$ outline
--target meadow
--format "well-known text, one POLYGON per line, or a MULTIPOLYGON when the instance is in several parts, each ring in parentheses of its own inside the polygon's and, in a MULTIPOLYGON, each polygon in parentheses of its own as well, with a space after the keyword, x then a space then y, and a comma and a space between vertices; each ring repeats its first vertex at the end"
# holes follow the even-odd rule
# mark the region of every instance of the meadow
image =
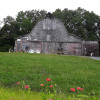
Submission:
MULTIPOLYGON (((69 99, 63 99, 66 100, 71 100, 71 98, 71 97, 76 96, 74 97, 81 96, 82 96, 83 99, 86 100, 86 97, 90 96, 89 97, 87 100, 94 98, 93 100, 100 100, 98 99, 100 96, 100 61, 91 59, 88 57, 73 56, 57 55, 39 54, 19 53, 2 53, 1 51, 0 56, 0 87, 1 85, 0 91, 1 89, 0 94, 4 93, 2 94, 0 98, 3 98, 7 91, 8 95, 14 93, 16 98, 17 96, 18 98, 18 94, 22 94, 20 93, 24 91, 24 93, 23 95, 27 95, 25 93, 27 93, 28 91, 25 92, 24 89, 24 85, 28 85, 30 89, 30 98, 33 96, 36 97, 40 97, 35 95, 40 95, 44 93, 47 88, 47 84, 46 79, 49 78, 51 79, 49 85, 53 84, 53 88, 56 86, 57 93, 61 95, 68 96, 69 99), (77 91, 77 86, 78 87, 80 87, 84 89, 83 91, 77 91), (74 88, 76 91, 72 91, 69 89, 74 88), (19 87, 17 83, 18 82, 20 82, 21 83, 19 87), (15 91, 19 88, 20 88, 18 93, 15 91), (44 84, 44 87, 41 87, 40 84, 44 84)), ((24 100, 44 100, 42 99, 23 99, 24 100)), ((0 99, 1 100, 8 100, 6 99, 0 99)), ((21 99, 19 99, 19 100, 23 100, 21 99)), ((59 100, 61 99, 56 99, 59 100)))

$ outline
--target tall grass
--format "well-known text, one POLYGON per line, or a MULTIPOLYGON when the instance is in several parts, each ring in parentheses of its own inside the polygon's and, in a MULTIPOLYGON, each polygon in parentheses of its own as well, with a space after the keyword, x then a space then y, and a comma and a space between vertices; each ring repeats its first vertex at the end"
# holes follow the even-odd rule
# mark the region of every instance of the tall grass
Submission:
POLYGON ((54 82, 59 88, 58 92, 59 91, 66 93, 73 94, 70 92, 70 88, 75 88, 80 87, 84 88, 84 92, 83 90, 82 94, 94 95, 98 95, 99 97, 100 91, 100 61, 94 60, 91 59, 87 57, 71 56, 55 55, 37 54, 19 53, 0 53, 0 84, 6 87, 14 87, 14 84, 19 81, 19 82, 24 81, 26 85, 27 85, 31 86, 31 90, 37 91, 41 91, 40 84, 45 84, 45 79, 49 77, 50 78, 55 81, 54 82))
POLYGON ((41 95, 41 93, 37 93, 32 91, 32 92, 21 90, 12 89, 11 87, 11 89, 7 88, 8 89, 4 88, 0 88, 0 100, 42 100, 41 95))
POLYGON ((99 98, 95 96, 81 95, 76 95, 62 94, 61 93, 56 95, 56 98, 54 94, 46 94, 42 92, 37 93, 37 92, 27 90, 27 91, 19 89, 20 90, 18 90, 11 88, 4 88, 0 87, 0 100, 99 100, 99 98))

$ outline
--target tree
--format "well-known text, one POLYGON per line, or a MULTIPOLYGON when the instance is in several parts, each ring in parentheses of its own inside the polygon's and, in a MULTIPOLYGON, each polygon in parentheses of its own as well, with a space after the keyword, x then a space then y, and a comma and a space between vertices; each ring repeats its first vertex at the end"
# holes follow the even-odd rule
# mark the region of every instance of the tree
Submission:
POLYGON ((63 15, 61 9, 57 8, 59 9, 54 10, 56 11, 52 13, 55 17, 62 20, 63 22, 63 15))
POLYGON ((16 31, 15 28, 13 30, 13 27, 16 27, 14 26, 15 20, 10 16, 6 16, 8 17, 4 18, 4 25, 1 29, 0 31, 1 35, 0 40, 0 51, 7 51, 10 49, 8 48, 13 48, 14 46, 14 40, 13 33, 14 35, 16 31))
POLYGON ((18 25, 20 28, 20 35, 22 35, 26 34, 30 32, 37 22, 38 21, 42 18, 44 18, 42 17, 46 15, 46 11, 42 10, 40 11, 34 10, 30 10, 32 11, 24 11, 26 12, 20 11, 18 14, 16 20, 18 24, 18 25))

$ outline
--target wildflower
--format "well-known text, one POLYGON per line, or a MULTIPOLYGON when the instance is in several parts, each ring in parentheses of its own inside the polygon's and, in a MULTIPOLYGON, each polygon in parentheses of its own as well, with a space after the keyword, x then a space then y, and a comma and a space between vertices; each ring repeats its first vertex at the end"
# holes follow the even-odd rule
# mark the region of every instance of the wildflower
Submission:
POLYGON ((75 91, 75 89, 73 88, 69 89, 72 91, 75 91))
POLYGON ((50 85, 50 87, 53 87, 53 85, 50 85))
POLYGON ((26 84, 25 89, 28 89, 30 87, 27 85, 26 84))
POLYGON ((77 86, 77 90, 80 90, 82 88, 78 87, 77 86))
POLYGON ((82 88, 80 88, 80 90, 85 90, 82 88))
POLYGON ((51 81, 51 79, 49 78, 47 78, 46 81, 51 81))
POLYGON ((20 84, 20 82, 17 82, 17 84, 20 84))
POLYGON ((40 86, 44 86, 44 84, 40 84, 40 86))
POLYGON ((77 87, 77 90, 85 90, 83 88, 77 87))
POLYGON ((52 100, 54 99, 50 99, 48 100, 52 100))

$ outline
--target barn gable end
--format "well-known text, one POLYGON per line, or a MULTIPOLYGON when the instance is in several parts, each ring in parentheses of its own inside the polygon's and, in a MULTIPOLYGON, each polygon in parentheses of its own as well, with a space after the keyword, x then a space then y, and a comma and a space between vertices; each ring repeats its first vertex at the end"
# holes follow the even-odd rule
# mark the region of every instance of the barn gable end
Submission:
POLYGON ((40 41, 47 41, 62 42, 81 42, 82 40, 69 34, 61 20, 60 20, 56 18, 53 18, 47 17, 45 18, 37 23, 37 24, 34 28, 29 35, 29 37, 32 37, 28 39, 31 41, 35 41, 33 40, 37 41, 35 40, 40 41))

